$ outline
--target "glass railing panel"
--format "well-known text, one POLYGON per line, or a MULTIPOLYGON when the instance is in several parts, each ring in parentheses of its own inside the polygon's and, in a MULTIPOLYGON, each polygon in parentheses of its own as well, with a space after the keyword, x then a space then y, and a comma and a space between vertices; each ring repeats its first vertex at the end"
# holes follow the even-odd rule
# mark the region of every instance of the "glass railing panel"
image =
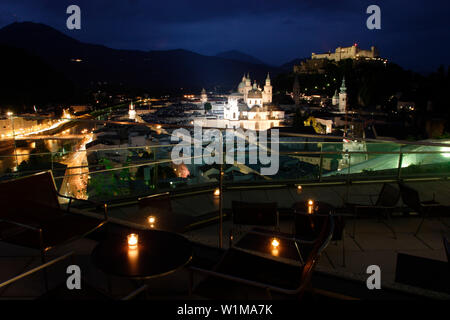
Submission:
POLYGON ((408 146, 403 147, 401 170, 400 174, 402 178, 415 177, 450 176, 450 147, 425 145, 419 145, 414 147, 408 146))

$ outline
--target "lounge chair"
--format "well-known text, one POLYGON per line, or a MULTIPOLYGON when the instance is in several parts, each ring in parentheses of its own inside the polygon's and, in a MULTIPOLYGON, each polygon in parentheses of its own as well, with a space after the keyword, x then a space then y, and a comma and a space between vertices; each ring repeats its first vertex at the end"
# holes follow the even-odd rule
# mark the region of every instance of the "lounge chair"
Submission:
POLYGON ((40 250, 42 262, 45 263, 45 253, 55 247, 83 237, 98 229, 107 222, 107 205, 89 200, 76 199, 72 197, 58 194, 51 170, 39 173, 0 183, 0 199, 3 205, 0 214, 0 239, 5 242, 40 250), (73 203, 80 201, 97 210, 102 210, 101 214, 73 209, 73 203), (59 198, 65 198, 67 203, 65 208, 59 204, 59 198))
POLYGON ((450 209, 450 207, 442 205, 435 201, 435 199, 425 201, 421 201, 418 191, 407 185, 403 183, 399 183, 400 190, 403 203, 409 208, 421 215, 422 219, 414 235, 417 236, 421 229, 426 217, 430 216, 434 212, 448 212, 450 209))
MULTIPOLYGON (((356 219, 363 216, 366 217, 373 217, 389 219, 393 211, 397 210, 397 204, 400 198, 400 190, 391 184, 384 183, 379 194, 377 195, 368 195, 369 204, 347 203, 349 202, 344 203, 344 207, 337 210, 336 213, 349 213, 353 215, 353 230, 352 237, 355 238, 356 234, 356 219)), ((396 238, 395 230, 384 221, 381 221, 390 229, 393 234, 394 238, 396 238)))

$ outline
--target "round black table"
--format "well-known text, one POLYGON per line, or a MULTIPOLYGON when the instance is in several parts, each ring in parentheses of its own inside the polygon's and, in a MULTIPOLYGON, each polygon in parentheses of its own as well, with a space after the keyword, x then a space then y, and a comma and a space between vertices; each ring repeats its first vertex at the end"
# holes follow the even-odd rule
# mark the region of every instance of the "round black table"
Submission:
POLYGON ((167 275, 181 268, 191 261, 193 252, 190 242, 185 238, 177 234, 158 230, 147 230, 143 231, 132 231, 138 235, 138 245, 136 249, 129 249, 127 241, 127 234, 119 235, 114 236, 100 242, 94 249, 91 256, 94 265, 108 275, 123 277, 132 279, 143 280, 167 275))

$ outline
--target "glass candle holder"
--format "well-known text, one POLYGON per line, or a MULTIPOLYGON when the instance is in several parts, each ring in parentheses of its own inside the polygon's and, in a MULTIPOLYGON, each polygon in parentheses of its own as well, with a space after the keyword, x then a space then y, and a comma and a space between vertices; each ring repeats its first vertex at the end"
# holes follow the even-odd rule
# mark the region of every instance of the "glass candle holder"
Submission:
POLYGON ((310 199, 311 200, 308 200, 307 206, 307 210, 308 214, 312 214, 314 210, 314 201, 310 199))
POLYGON ((127 236, 127 241, 129 249, 136 249, 138 245, 138 235, 134 233, 132 233, 127 236))

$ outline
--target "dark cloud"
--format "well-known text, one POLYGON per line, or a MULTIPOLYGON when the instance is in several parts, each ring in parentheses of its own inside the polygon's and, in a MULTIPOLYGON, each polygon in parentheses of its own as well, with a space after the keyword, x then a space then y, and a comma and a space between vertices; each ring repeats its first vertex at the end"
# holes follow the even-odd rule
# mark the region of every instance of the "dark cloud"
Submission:
POLYGON ((430 70, 447 61, 449 46, 449 24, 450 5, 448 1, 434 1, 416 0, 406 1, 324 0, 229 0, 225 1, 197 0, 176 0, 154 1, 142 0, 110 1, 98 0, 94 1, 4 0, 0 3, 0 25, 5 25, 16 20, 42 22, 82 41, 98 43, 117 48, 146 50, 183 48, 205 54, 214 54, 220 51, 234 49, 244 51, 272 64, 280 64, 298 57, 309 56, 311 52, 331 51, 338 45, 345 46, 357 42, 363 47, 378 46, 382 54, 406 67, 421 70, 430 70), (66 9, 69 4, 78 4, 82 11, 82 30, 72 31, 65 29, 66 9), (382 8, 382 30, 370 31, 365 26, 367 16, 366 7, 376 3, 382 8))

